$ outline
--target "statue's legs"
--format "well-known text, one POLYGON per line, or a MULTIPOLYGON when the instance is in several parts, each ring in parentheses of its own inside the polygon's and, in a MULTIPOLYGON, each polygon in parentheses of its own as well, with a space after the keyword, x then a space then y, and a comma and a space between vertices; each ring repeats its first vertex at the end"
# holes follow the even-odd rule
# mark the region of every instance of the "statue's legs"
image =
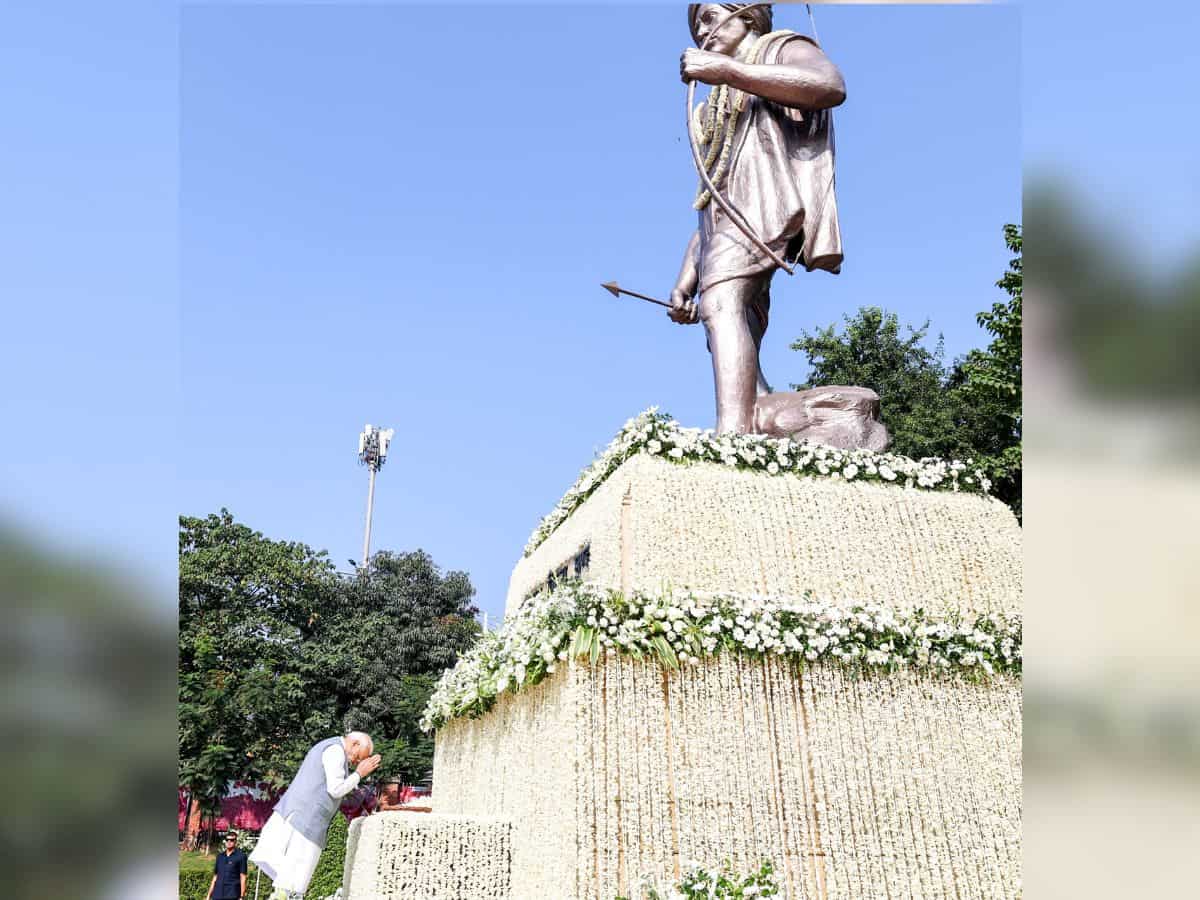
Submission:
POLYGON ((765 316, 754 310, 757 303, 763 312, 772 272, 758 276, 734 279, 718 284, 704 293, 700 305, 700 317, 706 329, 713 366, 717 411, 717 432, 750 433, 754 428, 755 397, 770 391, 759 365, 759 348, 765 329, 765 316))
POLYGON ((747 310, 747 320, 755 347, 755 355, 757 370, 756 395, 760 397, 770 394, 772 390, 766 379, 761 366, 761 343, 767 327, 770 302, 770 279, 768 278, 762 285, 760 292, 747 310))

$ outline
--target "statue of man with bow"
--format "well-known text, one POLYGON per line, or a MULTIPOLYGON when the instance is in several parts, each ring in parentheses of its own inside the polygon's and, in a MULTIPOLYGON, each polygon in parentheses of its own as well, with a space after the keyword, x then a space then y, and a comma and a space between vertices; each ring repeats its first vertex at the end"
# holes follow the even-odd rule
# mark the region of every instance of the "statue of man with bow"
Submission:
POLYGON ((671 297, 669 317, 678 324, 704 323, 713 364, 718 432, 762 433, 808 439, 837 446, 885 449, 888 436, 878 418, 879 396, 864 388, 830 386, 802 392, 772 393, 759 364, 759 348, 768 323, 771 281, 777 268, 792 272, 794 264, 838 274, 843 258, 834 186, 834 141, 831 111, 846 99, 843 75, 812 38, 789 31, 774 31, 771 4, 690 4, 687 18, 698 49, 687 49, 681 57, 681 77, 689 86, 689 110, 696 81, 713 86, 707 101, 690 112, 689 131, 701 182, 695 204, 700 224, 690 240, 671 297))

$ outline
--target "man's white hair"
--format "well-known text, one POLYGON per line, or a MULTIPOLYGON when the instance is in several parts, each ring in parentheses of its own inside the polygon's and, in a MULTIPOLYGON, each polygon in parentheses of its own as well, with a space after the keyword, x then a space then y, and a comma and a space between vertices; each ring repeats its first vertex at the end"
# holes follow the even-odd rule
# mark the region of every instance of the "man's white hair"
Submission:
POLYGON ((345 738, 347 742, 355 742, 365 744, 372 753, 374 749, 373 740, 367 733, 360 731, 351 731, 346 734, 345 738))

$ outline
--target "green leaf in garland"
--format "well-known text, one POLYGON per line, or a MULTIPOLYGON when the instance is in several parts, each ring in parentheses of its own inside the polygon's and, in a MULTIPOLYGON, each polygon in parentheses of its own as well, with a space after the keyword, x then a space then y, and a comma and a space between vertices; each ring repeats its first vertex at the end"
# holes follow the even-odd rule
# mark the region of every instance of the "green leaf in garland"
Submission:
POLYGON ((592 638, 590 650, 590 664, 595 665, 599 657, 601 645, 600 634, 596 631, 592 633, 592 638))
POLYGON ((572 658, 577 658, 583 655, 590 643, 590 630, 587 626, 581 625, 576 629, 569 653, 572 658))
POLYGON ((674 651, 667 640, 661 635, 654 635, 651 639, 651 643, 655 648, 662 663, 673 670, 679 670, 679 665, 678 660, 674 651))

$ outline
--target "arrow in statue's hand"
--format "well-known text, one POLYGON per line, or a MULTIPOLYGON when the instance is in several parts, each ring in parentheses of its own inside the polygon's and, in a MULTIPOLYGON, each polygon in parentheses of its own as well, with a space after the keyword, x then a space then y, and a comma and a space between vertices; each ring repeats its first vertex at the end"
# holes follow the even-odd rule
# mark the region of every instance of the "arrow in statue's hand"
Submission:
POLYGON ((670 304, 646 295, 622 288, 615 282, 603 283, 602 286, 614 296, 619 298, 621 294, 625 294, 665 307, 669 309, 673 308, 670 304))

